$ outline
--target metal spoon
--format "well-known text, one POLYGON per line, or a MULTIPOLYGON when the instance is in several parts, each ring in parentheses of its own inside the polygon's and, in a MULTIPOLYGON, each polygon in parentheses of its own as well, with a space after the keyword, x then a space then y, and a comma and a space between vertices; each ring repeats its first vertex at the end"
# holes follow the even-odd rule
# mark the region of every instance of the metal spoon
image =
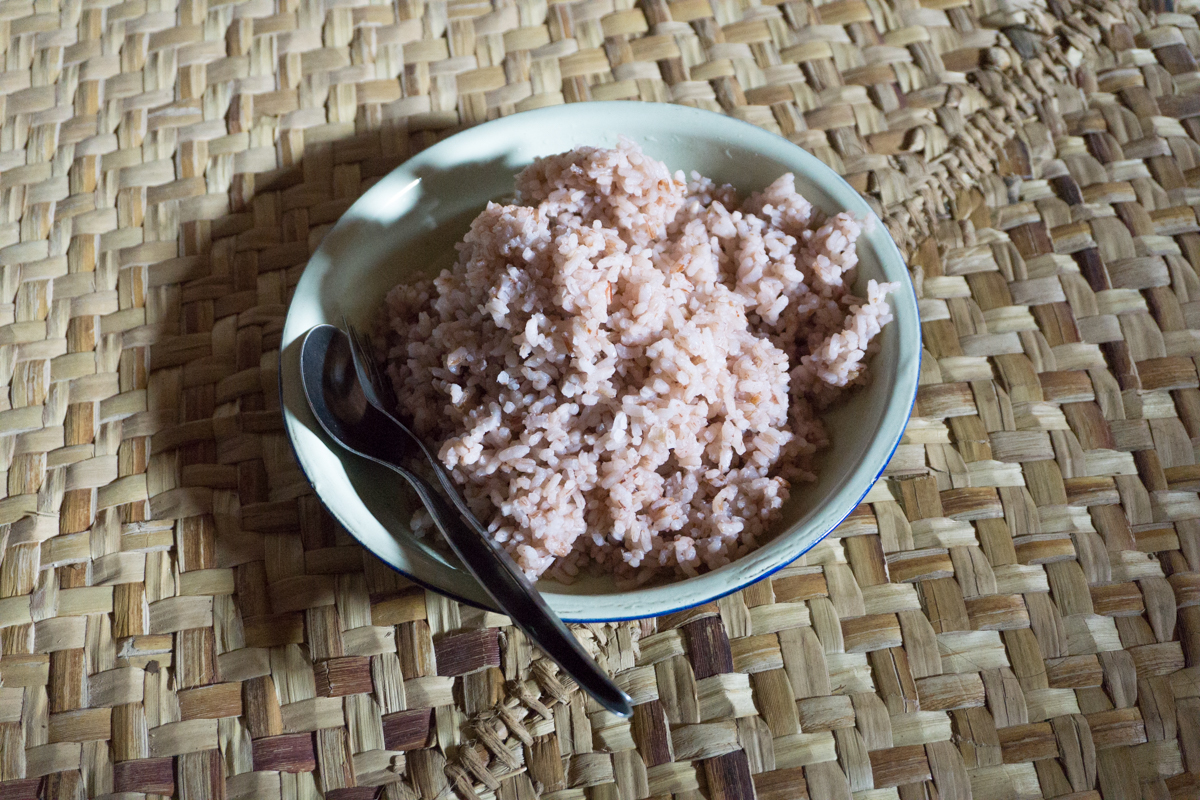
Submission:
POLYGON ((538 646, 604 708, 624 718, 632 715, 631 699, 597 666, 563 622, 555 615, 507 553, 493 541, 463 503, 458 509, 423 477, 405 465, 415 459, 426 459, 438 473, 442 469, 418 437, 389 413, 368 400, 375 397, 369 372, 360 384, 359 369, 347 335, 332 325, 317 325, 306 334, 301 349, 301 378, 306 398, 321 428, 345 449, 394 470, 411 485, 456 554, 505 614, 538 646))

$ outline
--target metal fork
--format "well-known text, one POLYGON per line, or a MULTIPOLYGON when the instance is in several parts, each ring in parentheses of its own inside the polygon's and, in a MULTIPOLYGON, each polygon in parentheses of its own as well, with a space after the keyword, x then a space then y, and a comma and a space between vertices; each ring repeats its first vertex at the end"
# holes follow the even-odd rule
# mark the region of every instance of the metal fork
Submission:
POLYGON ((614 714, 625 717, 632 715, 631 699, 598 667, 564 623, 549 607, 536 589, 504 549, 497 544, 474 515, 448 473, 420 438, 395 417, 398 406, 393 388, 385 376, 369 339, 343 318, 349 340, 355 371, 367 402, 395 425, 412 446, 402 446, 408 452, 389 454, 391 460, 404 456, 421 459, 429 465, 457 514, 447 515, 445 506, 437 501, 424 503, 452 549, 501 610, 538 646, 602 706, 614 714))
POLYGON ((351 344, 355 367, 359 372, 359 378, 368 401, 391 415, 400 407, 392 384, 383 373, 371 338, 362 333, 343 316, 343 323, 351 344))

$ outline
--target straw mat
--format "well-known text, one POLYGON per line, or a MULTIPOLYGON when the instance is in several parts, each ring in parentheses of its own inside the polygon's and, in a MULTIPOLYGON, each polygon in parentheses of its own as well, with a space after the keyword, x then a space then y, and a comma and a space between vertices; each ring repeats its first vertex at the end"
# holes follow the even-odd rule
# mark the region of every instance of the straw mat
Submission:
POLYGON ((1200 74, 1197 0, 702 0, 395 0, 0 0, 0 407, 0 799, 101 797, 564 800, 847 800, 1200 797, 1200 381, 1200 74), (917 412, 885 478, 831 538, 780 574, 719 602, 677 615, 579 631, 638 704, 630 722, 600 712, 499 616, 460 606, 411 585, 365 553, 323 513, 291 457, 278 410, 277 349, 290 291, 314 246, 349 204, 391 167, 460 126, 557 102, 642 98, 724 110, 814 151, 870 199, 911 259, 927 343, 917 412))

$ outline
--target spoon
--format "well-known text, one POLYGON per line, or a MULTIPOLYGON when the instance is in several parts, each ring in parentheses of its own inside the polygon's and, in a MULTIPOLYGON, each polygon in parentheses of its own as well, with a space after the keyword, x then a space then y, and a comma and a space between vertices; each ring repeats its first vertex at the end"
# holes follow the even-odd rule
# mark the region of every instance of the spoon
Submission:
POLYGON ((451 495, 457 502, 450 502, 421 475, 405 465, 415 459, 428 461, 444 485, 450 480, 420 439, 387 411, 370 401, 377 398, 370 371, 360 362, 361 354, 353 352, 349 336, 330 324, 314 326, 305 336, 301 348, 301 379, 306 399, 321 428, 346 450, 394 470, 410 484, 459 559, 506 615, 536 644, 604 708, 621 717, 632 716, 631 699, 596 665, 561 619, 557 617, 509 555, 492 540, 450 484, 451 495))

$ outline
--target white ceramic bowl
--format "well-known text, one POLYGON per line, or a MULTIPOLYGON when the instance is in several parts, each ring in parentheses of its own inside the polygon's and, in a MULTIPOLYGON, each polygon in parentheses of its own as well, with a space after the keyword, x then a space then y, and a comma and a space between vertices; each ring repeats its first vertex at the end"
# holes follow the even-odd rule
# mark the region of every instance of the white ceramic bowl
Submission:
MULTIPOLYGON (((795 174, 798 191, 826 212, 849 210, 862 219, 873 215, 868 206, 848 184, 815 157, 781 137, 735 119, 689 107, 631 102, 567 104, 509 116, 463 131, 423 151, 379 181, 349 209, 312 256, 294 292, 282 337, 281 377, 286 427, 300 464, 321 500, 346 529, 384 562, 418 582, 463 601, 486 607, 490 602, 483 590, 453 559, 410 534, 408 523, 414 500, 396 475, 345 453, 320 433, 300 391, 298 351, 302 334, 318 323, 340 324, 343 315, 365 327, 392 286, 419 273, 434 274, 454 263, 454 247, 485 202, 513 193, 513 176, 535 158, 586 145, 612 146, 624 134, 674 169, 693 170, 746 192, 762 188, 787 171, 795 174)), ((816 484, 796 486, 773 539, 734 563, 698 577, 631 591, 619 591, 607 576, 591 576, 568 586, 547 580, 537 584, 551 607, 567 621, 608 621, 657 615, 713 600, 773 573, 815 545, 861 501, 889 460, 902 435, 914 401, 919 370, 920 335, 915 296, 906 266, 881 223, 859 240, 859 294, 869 278, 901 282, 902 288, 889 298, 896 318, 881 334, 882 349, 872 362, 873 381, 825 417, 833 439, 816 484)))

